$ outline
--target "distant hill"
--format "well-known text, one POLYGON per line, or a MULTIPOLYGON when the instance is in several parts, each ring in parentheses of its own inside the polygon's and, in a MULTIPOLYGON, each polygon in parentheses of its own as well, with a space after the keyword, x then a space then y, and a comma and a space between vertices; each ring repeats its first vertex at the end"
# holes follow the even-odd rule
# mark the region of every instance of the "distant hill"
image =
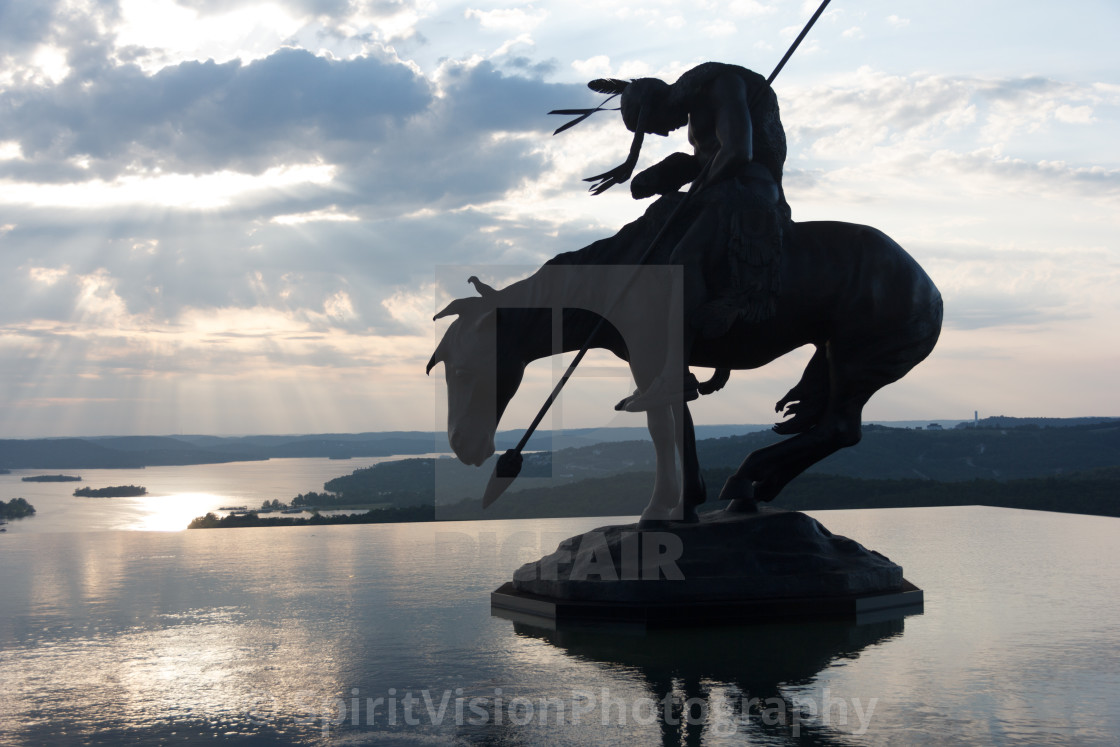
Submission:
MULTIPOLYGON (((841 450, 811 468, 810 473, 879 479, 928 479, 942 481, 985 479, 1003 480, 1054 475, 1120 465, 1120 421, 1060 427, 971 428, 947 430, 909 430, 871 426, 865 428, 862 441, 855 447, 841 450)), ((760 433, 745 436, 699 442, 698 448, 701 464, 709 467, 737 465, 750 451, 776 441, 779 437, 772 433, 760 433)))
MULTIPOLYGON (((978 427, 983 428, 1009 428, 1032 427, 1044 427, 1048 428, 1092 425, 1111 422, 1120 425, 1120 418, 1084 417, 1060 418, 1034 418, 1028 417, 994 416, 979 420, 978 427)), ((964 421, 965 427, 972 424, 968 421, 964 421)))
MULTIPOLYGON (((1074 477, 1094 498, 1120 504, 1120 483, 1111 472, 1106 489, 1083 481, 1097 469, 1120 471, 1120 422, 1053 428, 914 430, 868 426, 861 444, 827 458, 792 483, 778 499, 780 505, 816 508, 866 506, 885 496, 886 505, 943 505, 947 503, 990 503, 979 496, 1012 495, 1022 481, 1074 477)), ((651 443, 628 441, 526 455, 521 475, 488 517, 603 515, 640 512, 651 490, 654 457, 651 443)), ((465 500, 476 506, 492 470, 494 457, 481 468, 468 467, 453 459, 408 459, 371 466, 325 483, 325 493, 300 496, 302 505, 354 505, 387 504, 404 507, 436 503, 443 510, 465 500)), ((759 432, 697 442, 710 498, 715 499, 724 481, 748 453, 782 438, 771 432, 759 432)), ((452 511, 456 518, 472 514, 469 507, 452 511)))
MULTIPOLYGON (((103 437, 0 440, 0 469, 138 468, 148 466, 203 464, 283 458, 346 458, 438 453, 449 451, 446 433, 415 431, 393 431, 352 434, 331 434, 224 437, 200 435, 103 437)), ((528 449, 545 451, 619 441, 648 439, 646 428, 569 429, 555 435, 546 430, 538 431, 530 442, 528 449)), ((697 432, 709 437, 743 433, 766 428, 762 426, 702 426, 697 432)), ((500 451, 513 446, 521 438, 521 431, 503 431, 495 437, 500 451)))
MULTIPOLYGON (((921 480, 871 480, 820 474, 804 475, 790 484, 772 505, 789 510, 811 510, 937 506, 982 505, 1120 517, 1120 467, 1055 477, 1020 479, 1010 481, 980 480, 950 483, 921 480)), ((477 498, 437 509, 436 520, 541 518, 588 516, 622 516, 640 514, 648 501, 653 481, 651 472, 589 480, 568 486, 532 489, 506 496, 484 511, 477 498)), ((714 470, 705 472, 710 484, 717 485, 709 500, 700 511, 722 509, 726 504, 714 500, 719 486, 732 470, 714 470)))
POLYGON ((146 436, 13 440, 0 440, 0 468, 27 469, 138 468, 149 466, 203 464, 299 457, 333 457, 337 458, 432 453, 435 442, 434 435, 415 432, 303 436, 262 436, 227 438, 207 436, 146 436))
MULTIPOLYGON (((957 426, 933 431, 867 425, 863 442, 857 448, 845 450, 817 465, 813 471, 864 477, 964 480, 980 477, 1007 479, 1088 469, 1115 464, 1115 441, 1100 436, 1120 427, 1118 418, 999 418, 982 419, 977 429, 968 421, 940 421, 957 426)), ((195 435, 0 440, 0 469, 138 468, 145 466, 204 464, 276 458, 327 457, 337 458, 421 454, 448 451, 446 434, 418 430, 348 434, 223 437, 195 435)), ((570 481, 652 468, 652 451, 645 427, 537 431, 527 449, 554 453, 553 471, 559 479, 570 481)), ((701 462, 708 467, 735 465, 752 450, 778 439, 766 426, 756 425, 697 426, 701 462)), ((483 485, 489 472, 441 465, 437 475, 442 485, 483 485)), ((502 431, 495 437, 499 453, 515 444, 522 431, 502 431)))
POLYGON ((146 465, 139 455, 124 452, 83 439, 36 439, 32 440, 0 440, 0 466, 11 469, 76 469, 110 467, 138 468, 146 465))
MULTIPOLYGON (((1022 479, 1003 482, 988 480, 948 483, 919 480, 868 480, 826 475, 806 475, 793 482, 774 505, 791 510, 810 510, 980 505, 1120 517, 1120 467, 1055 477, 1022 479)), ((574 485, 526 490, 504 498, 484 511, 477 498, 464 500, 449 506, 406 505, 372 509, 368 513, 345 516, 314 515, 309 518, 264 517, 257 514, 197 517, 190 528, 202 528, 396 522, 518 519, 637 515, 643 509, 652 485, 652 473, 635 473, 584 481, 574 485)), ((726 505, 712 500, 700 507, 702 512, 718 510, 726 505)))

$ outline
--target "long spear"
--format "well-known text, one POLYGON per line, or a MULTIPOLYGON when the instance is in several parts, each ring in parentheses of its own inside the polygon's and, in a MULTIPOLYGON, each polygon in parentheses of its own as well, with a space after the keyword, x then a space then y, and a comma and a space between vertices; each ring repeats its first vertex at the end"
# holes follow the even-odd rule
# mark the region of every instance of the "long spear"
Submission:
MULTIPOLYGON (((500 497, 520 473, 523 463, 522 452, 541 421, 588 351, 594 339, 602 328, 606 320, 604 315, 592 330, 584 344, 557 383, 517 445, 503 453, 498 459, 483 496, 482 502, 484 510, 500 497)), ((637 263, 643 266, 677 217, 704 180, 712 163, 708 161, 699 175, 693 182, 685 196, 676 206, 637 263)), ((768 86, 772 83, 831 1, 824 0, 803 28, 767 79, 768 86)))

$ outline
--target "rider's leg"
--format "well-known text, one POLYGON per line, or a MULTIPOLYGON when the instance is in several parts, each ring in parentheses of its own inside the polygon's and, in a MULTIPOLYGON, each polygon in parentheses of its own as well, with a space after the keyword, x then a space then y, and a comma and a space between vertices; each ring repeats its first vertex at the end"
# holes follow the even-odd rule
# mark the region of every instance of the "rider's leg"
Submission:
POLYGON ((658 373, 649 385, 621 402, 617 408, 632 412, 644 411, 656 407, 691 401, 699 396, 699 383, 687 368, 692 348, 698 334, 693 323, 697 310, 708 299, 702 263, 704 247, 710 243, 710 226, 699 222, 686 235, 674 250, 670 262, 681 267, 681 289, 654 306, 655 311, 658 307, 666 309, 666 316, 654 315, 646 327, 645 343, 650 347, 646 352, 649 358, 658 360, 658 373), (658 318, 663 319, 664 326, 659 330, 658 318))
POLYGON ((698 397, 698 382, 688 373, 687 362, 695 335, 688 325, 689 313, 695 291, 690 288, 690 267, 670 267, 674 280, 670 292, 648 300, 643 309, 641 322, 634 325, 627 339, 630 356, 630 364, 637 378, 644 372, 645 383, 639 379, 639 390, 616 405, 616 409, 632 412, 639 412, 692 400, 698 397))

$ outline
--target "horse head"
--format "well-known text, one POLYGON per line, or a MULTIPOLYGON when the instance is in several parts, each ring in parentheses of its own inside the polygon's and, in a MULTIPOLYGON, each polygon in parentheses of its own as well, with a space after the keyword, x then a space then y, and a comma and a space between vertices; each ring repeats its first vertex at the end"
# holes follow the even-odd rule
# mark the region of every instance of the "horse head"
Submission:
POLYGON ((456 299, 433 318, 456 317, 444 335, 427 365, 428 374, 437 363, 444 363, 447 391, 448 435, 451 448, 463 463, 479 466, 495 451, 494 438, 501 416, 520 384, 526 363, 510 351, 501 349, 498 338, 498 311, 495 301, 496 292, 473 277, 469 279, 481 296, 456 299))

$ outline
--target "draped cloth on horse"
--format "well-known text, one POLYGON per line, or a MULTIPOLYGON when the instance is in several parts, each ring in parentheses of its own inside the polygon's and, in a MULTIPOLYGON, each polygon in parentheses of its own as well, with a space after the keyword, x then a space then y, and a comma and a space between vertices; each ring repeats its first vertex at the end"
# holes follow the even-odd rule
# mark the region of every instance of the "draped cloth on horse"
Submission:
MULTIPOLYGON (((743 176, 726 180, 700 190, 691 197, 646 260, 646 265, 682 265, 686 274, 697 273, 699 282, 686 282, 685 307, 692 310, 686 321, 704 338, 722 337, 738 319, 760 323, 773 317, 781 287, 781 261, 791 228, 777 200, 772 179, 752 178, 749 168, 743 176)), ((546 264, 551 265, 635 265, 686 194, 677 191, 663 196, 650 205, 642 217, 624 226, 615 236, 594 243, 577 251, 560 254, 546 264)))
POLYGON ((788 234, 783 218, 765 183, 760 185, 755 180, 735 178, 709 187, 698 194, 699 209, 694 223, 682 241, 682 248, 700 252, 699 266, 692 271, 701 271, 707 299, 697 301, 691 324, 702 336, 711 338, 723 336, 736 321, 761 322, 772 318, 776 311, 776 300, 781 288, 779 271, 784 239, 788 234), (690 247, 698 238, 706 246, 690 247))

